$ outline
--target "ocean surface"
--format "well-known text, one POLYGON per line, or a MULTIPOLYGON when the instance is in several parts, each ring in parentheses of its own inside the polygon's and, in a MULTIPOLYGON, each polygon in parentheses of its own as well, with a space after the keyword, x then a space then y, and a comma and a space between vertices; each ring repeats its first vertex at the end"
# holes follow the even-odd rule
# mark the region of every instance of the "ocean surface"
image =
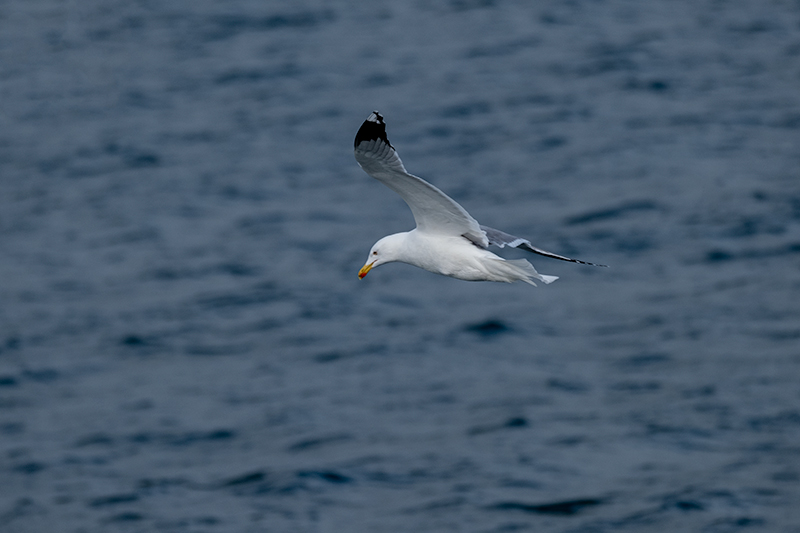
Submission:
POLYGON ((800 4, 796 1, 453 0, 372 2, 289 1, 7 0, 0 6, 0 531, 11 533, 660 532, 800 532, 800 4), (611 266, 597 269, 503 249, 505 258, 528 257, 541 273, 561 276, 552 286, 462 282, 400 264, 383 265, 360 282, 356 275, 376 239, 414 226, 410 211, 394 193, 362 172, 352 156, 354 134, 373 109, 385 115, 389 137, 409 170, 445 190, 483 224, 528 238, 539 248, 611 266))

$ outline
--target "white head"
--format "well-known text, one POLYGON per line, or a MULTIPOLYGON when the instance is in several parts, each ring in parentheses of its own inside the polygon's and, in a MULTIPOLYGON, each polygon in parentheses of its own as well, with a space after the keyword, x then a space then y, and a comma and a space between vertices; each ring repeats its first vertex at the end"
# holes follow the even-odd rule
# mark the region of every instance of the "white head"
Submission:
POLYGON ((364 278, 370 270, 385 263, 397 261, 402 261, 402 252, 404 248, 405 240, 407 232, 389 235, 376 242, 372 247, 365 265, 360 270, 358 275, 360 279, 364 278))

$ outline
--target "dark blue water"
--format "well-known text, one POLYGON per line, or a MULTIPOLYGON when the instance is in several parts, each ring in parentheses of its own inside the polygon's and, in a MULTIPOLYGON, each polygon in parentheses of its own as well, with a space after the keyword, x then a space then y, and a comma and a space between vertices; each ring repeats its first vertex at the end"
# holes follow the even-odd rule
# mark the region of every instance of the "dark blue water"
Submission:
POLYGON ((457 0, 434 2, 70 2, 14 0, 0 4, 0 530, 11 532, 535 532, 800 531, 800 8, 793 2, 530 2, 457 0), (562 277, 547 287, 461 282, 398 264, 378 268, 361 282, 356 276, 374 240, 414 225, 403 201, 361 171, 351 155, 354 133, 373 108, 384 113, 392 142, 410 171, 430 180, 464 205, 481 223, 520 235, 546 250, 612 266, 602 269, 531 257, 539 272, 562 277))

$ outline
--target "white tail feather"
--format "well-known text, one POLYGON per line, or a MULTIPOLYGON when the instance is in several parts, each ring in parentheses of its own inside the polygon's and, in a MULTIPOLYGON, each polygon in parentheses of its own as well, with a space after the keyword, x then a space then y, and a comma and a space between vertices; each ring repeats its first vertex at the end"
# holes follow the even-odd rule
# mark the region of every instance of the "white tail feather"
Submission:
POLYGON ((513 266, 521 275, 519 280, 537 286, 531 279, 535 279, 541 281, 546 284, 549 284, 558 279, 558 276, 545 275, 539 274, 533 266, 526 260, 521 259, 517 260, 506 260, 505 263, 513 266))

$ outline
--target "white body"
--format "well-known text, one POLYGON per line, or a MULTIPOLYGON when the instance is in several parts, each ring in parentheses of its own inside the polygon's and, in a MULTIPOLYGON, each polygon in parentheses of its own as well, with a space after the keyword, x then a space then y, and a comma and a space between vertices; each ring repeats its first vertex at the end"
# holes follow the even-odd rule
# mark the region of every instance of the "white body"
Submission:
POLYGON ((383 238, 374 245, 367 262, 370 269, 384 263, 396 261, 407 263, 431 272, 467 281, 484 281, 507 282, 523 281, 534 285, 533 278, 548 284, 556 280, 556 276, 544 276, 538 273, 530 263, 524 260, 506 260, 485 249, 481 248, 462 236, 449 236, 433 235, 416 229, 409 232, 397 233, 383 238))

